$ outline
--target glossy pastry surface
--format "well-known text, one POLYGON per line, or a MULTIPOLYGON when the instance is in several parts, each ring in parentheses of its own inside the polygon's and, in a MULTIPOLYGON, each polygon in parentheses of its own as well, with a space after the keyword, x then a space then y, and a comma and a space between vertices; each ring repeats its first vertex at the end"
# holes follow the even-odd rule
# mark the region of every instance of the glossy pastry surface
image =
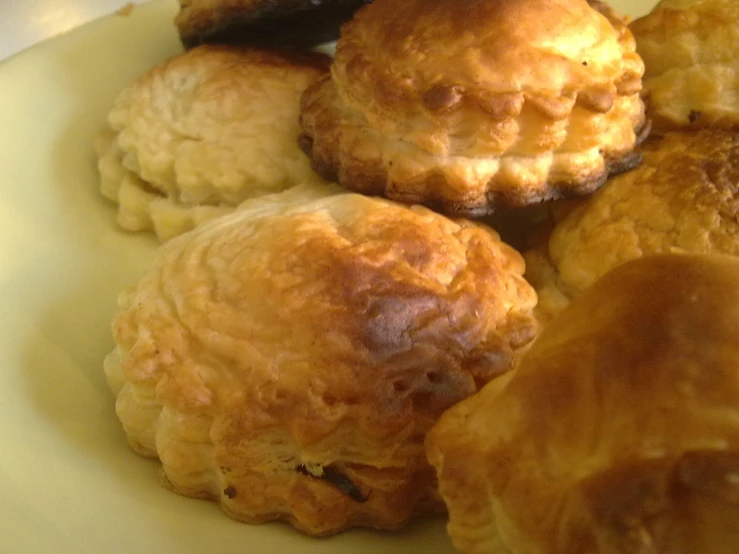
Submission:
POLYGON ((408 203, 420 202, 451 214, 484 215, 500 205, 524 205, 550 198, 593 192, 608 175, 639 164, 632 150, 646 126, 640 94, 643 65, 635 50, 635 40, 621 18, 602 3, 582 0, 510 0, 491 2, 449 2, 441 0, 377 1, 361 9, 343 29, 330 77, 325 77, 304 93, 301 119, 303 148, 310 153, 317 172, 359 192, 382 195, 408 203))
POLYGON ((555 226, 546 244, 525 254, 527 261, 527 277, 539 292, 540 302, 537 310, 544 321, 562 309, 571 298, 580 294, 610 270, 632 259, 652 254, 676 252, 739 254, 739 224, 737 217, 739 170, 739 134, 718 129, 707 129, 699 132, 671 132, 664 135, 652 135, 640 149, 645 159, 639 168, 613 179, 594 195, 568 208, 568 213, 555 226))
POLYGON ((165 483, 181 494, 216 499, 230 516, 251 523, 285 519, 307 533, 324 536, 356 525, 384 529, 401 527, 412 515, 442 510, 434 476, 424 454, 423 436, 444 410, 510 369, 514 355, 531 340, 537 328, 532 313, 537 296, 522 277, 523 261, 519 254, 499 240, 492 230, 463 220, 456 222, 421 207, 409 208, 384 200, 346 194, 303 200, 293 191, 252 200, 233 213, 208 222, 164 245, 150 271, 119 299, 120 311, 113 326, 117 348, 106 360, 106 372, 117 397, 117 412, 134 450, 161 460, 165 483))
POLYGON ((736 478, 739 463, 739 260, 726 255, 658 255, 635 260, 613 271, 578 298, 541 333, 503 392, 494 382, 448 411, 428 436, 427 445, 450 516, 449 531, 460 553, 632 554, 637 552, 730 554, 739 550, 739 491, 736 478))

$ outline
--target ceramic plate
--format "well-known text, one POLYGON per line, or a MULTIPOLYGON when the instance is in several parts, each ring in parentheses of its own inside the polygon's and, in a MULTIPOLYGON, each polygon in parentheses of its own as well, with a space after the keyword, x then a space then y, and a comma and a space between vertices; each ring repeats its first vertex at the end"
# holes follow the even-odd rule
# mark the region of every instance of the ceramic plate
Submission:
MULTIPOLYGON (((443 518, 419 521, 399 533, 349 532, 327 539, 310 539, 281 524, 253 526, 230 521, 214 503, 183 498, 166 490, 157 483, 158 463, 138 457, 130 450, 114 414, 113 397, 107 388, 101 368, 103 356, 113 347, 109 330, 118 291, 141 275, 157 245, 151 236, 127 234, 115 228, 115 209, 99 195, 92 142, 117 92, 141 73, 180 50, 172 20, 178 6, 167 0, 136 7, 129 16, 111 16, 35 47, 0 64, 0 370, 0 552, 16 554, 113 554, 346 553, 450 554, 455 552, 445 534, 443 518)), ((642 0, 611 2, 623 12, 639 15, 647 11, 642 0)))

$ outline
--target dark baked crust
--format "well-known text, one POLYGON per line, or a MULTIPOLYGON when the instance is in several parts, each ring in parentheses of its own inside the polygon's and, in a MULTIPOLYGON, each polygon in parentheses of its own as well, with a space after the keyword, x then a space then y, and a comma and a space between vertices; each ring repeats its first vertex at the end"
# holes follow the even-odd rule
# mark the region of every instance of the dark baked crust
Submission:
POLYGON ((318 52, 274 49, 210 44, 191 49, 158 65, 132 83, 118 95, 108 115, 106 128, 100 135, 96 145, 102 195, 118 204, 118 223, 128 231, 153 230, 162 241, 192 228, 200 222, 232 210, 246 199, 287 189, 299 184, 322 184, 321 180, 310 167, 309 161, 296 145, 300 100, 303 91, 330 68, 331 58, 318 52))
POLYGON ((237 43, 287 47, 307 47, 338 39, 340 25, 349 20, 357 9, 372 0, 180 0, 181 9, 175 20, 183 44, 188 48, 207 42, 237 43))

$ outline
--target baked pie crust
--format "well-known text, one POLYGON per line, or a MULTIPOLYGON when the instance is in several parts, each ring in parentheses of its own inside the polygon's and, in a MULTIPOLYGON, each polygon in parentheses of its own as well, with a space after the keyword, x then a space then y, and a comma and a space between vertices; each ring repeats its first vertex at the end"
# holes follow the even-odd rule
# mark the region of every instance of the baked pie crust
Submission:
POLYGON ((206 45, 177 56, 159 65, 138 79, 119 94, 107 118, 107 127, 97 139, 102 194, 118 204, 118 224, 129 231, 154 230, 160 239, 164 240, 188 230, 204 220, 229 212, 246 199, 283 190, 299 184, 318 185, 326 183, 311 170, 309 161, 296 145, 300 94, 327 70, 331 58, 317 53, 299 54, 229 46, 206 45))
POLYGON ((521 206, 552 198, 590 193, 604 182, 608 175, 636 166, 639 160, 632 148, 647 131, 640 92, 643 64, 635 50, 635 41, 622 19, 603 3, 580 0, 519 0, 482 2, 435 0, 378 0, 358 11, 354 19, 343 27, 331 73, 309 88, 303 96, 301 146, 311 155, 316 172, 364 194, 381 195, 403 202, 425 204, 443 212, 473 216, 488 214, 500 205, 521 206))
POLYGON ((441 493, 449 509, 449 532, 460 553, 561 554, 709 553, 728 554, 739 551, 737 476, 739 472, 739 260, 731 256, 670 254, 642 258, 615 269, 578 298, 541 333, 502 392, 495 381, 445 413, 427 437, 428 457, 438 472, 441 493))
POLYGON ((119 299, 120 311, 113 326, 116 348, 106 359, 105 372, 117 396, 116 411, 135 451, 161 460, 164 484, 183 495, 216 499, 230 517, 253 523, 284 519, 309 534, 327 535, 356 525, 382 529, 398 528, 416 514, 443 510, 434 475, 424 454, 423 437, 443 411, 511 368, 513 357, 534 337, 536 293, 523 278, 523 260, 517 252, 500 241, 493 230, 464 220, 455 222, 422 207, 409 208, 383 200, 345 193, 302 202, 294 190, 245 202, 240 210, 205 223, 163 245, 150 271, 119 299))

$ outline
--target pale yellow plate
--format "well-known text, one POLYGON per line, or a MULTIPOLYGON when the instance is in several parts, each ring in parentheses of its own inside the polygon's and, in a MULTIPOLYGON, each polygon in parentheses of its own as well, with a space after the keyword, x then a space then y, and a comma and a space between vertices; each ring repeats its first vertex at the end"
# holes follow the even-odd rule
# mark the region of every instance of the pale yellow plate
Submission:
MULTIPOLYGON (((310 539, 281 524, 251 526, 230 521, 215 504, 180 497, 158 486, 157 464, 132 454, 115 418, 112 396, 105 383, 101 367, 103 356, 113 347, 109 329, 118 291, 139 276, 157 246, 150 236, 125 234, 115 227, 115 210, 98 195, 92 140, 117 92, 141 73, 180 49, 171 21, 177 6, 170 0, 163 0, 135 8, 130 16, 109 17, 45 43, 0 64, 0 554, 166 554, 399 553, 450 554, 454 551, 444 532, 444 520, 419 521, 401 533, 350 532, 330 539, 310 539)), ((641 16, 652 5, 652 1, 612 1, 623 12, 641 16)))

